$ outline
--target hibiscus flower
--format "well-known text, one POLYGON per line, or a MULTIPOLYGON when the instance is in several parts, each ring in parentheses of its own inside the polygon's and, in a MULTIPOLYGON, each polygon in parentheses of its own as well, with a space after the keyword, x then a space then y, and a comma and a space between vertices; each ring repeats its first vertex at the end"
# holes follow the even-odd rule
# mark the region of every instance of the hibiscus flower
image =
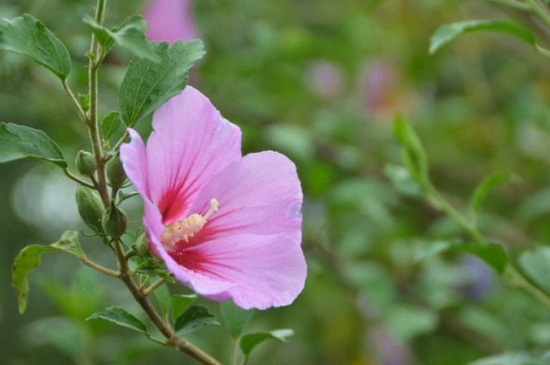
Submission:
POLYGON ((187 86, 182 93, 172 98, 155 112, 153 119, 153 130, 146 145, 136 131, 130 129, 131 143, 121 145, 121 158, 127 175, 144 201, 144 223, 151 252, 163 260, 168 270, 180 281, 202 296, 219 301, 231 298, 239 307, 263 309, 291 304, 303 288, 306 275, 306 265, 301 246, 301 217, 302 192, 295 166, 288 158, 278 152, 268 151, 241 156, 241 131, 237 126, 224 119, 207 98, 194 88, 187 86))

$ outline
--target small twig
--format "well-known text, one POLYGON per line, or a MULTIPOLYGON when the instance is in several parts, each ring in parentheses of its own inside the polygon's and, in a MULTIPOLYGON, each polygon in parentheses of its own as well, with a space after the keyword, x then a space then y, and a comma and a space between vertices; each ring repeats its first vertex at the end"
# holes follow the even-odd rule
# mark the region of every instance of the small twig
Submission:
POLYGON ((65 175, 72 180, 78 183, 91 189, 96 189, 96 186, 85 181, 80 178, 72 173, 66 168, 63 169, 65 175))
POLYGON ((164 284, 166 280, 162 278, 152 284, 148 287, 142 290, 142 294, 145 296, 147 296, 149 295, 155 290, 163 284, 164 284))
POLYGON ((112 277, 119 278, 120 276, 120 272, 116 271, 103 267, 103 266, 96 263, 87 258, 87 256, 83 255, 85 256, 80 257, 81 261, 86 265, 105 275, 112 277))
POLYGON ((112 151, 118 151, 118 150, 123 142, 124 143, 129 134, 128 130, 126 130, 122 136, 115 144, 112 149, 112 151))
POLYGON ((62 79, 62 84, 63 88, 72 101, 75 106, 77 110, 77 112, 82 121, 88 125, 89 125, 89 120, 86 115, 86 114, 71 88, 70 87, 66 79, 64 79, 63 81, 62 79))

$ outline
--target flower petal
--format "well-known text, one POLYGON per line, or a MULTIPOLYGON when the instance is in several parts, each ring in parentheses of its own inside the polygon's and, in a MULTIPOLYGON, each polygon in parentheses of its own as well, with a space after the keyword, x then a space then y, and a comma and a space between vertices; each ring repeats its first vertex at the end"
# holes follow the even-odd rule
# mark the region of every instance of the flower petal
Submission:
MULTIPOLYGON (((260 309, 289 305, 303 289, 307 270, 305 259, 301 248, 289 238, 283 235, 264 235, 243 234, 216 239, 206 243, 188 248, 179 253, 183 257, 187 256, 186 261, 194 260, 192 271, 202 275, 194 277, 190 285, 200 294, 207 297, 213 298, 212 294, 206 294, 200 290, 207 285, 200 281, 207 280, 230 283, 234 285, 224 289, 237 305, 245 309, 255 308, 260 309)), ((210 283, 207 281, 210 290, 210 283)))
POLYGON ((182 41, 186 41, 198 38, 192 12, 192 5, 191 0, 151 0, 144 12, 144 18, 148 24, 146 35, 149 40, 159 43, 163 41, 167 41, 173 43, 178 40, 182 41))
POLYGON ((211 199, 216 199, 219 203, 219 210, 210 217, 205 227, 190 241, 190 245, 211 240, 216 238, 241 234, 256 234, 261 235, 284 234, 297 244, 301 243, 301 224, 302 220, 301 209, 303 197, 295 165, 285 156, 272 150, 248 155, 228 166, 205 185, 191 207, 190 212, 203 214, 208 211, 211 199))
POLYGON ((155 112, 153 120, 153 131, 147 143, 148 178, 150 197, 159 208, 166 226, 184 216, 197 193, 213 176, 232 162, 241 158, 241 132, 238 127, 224 119, 207 98, 194 88, 187 86, 182 93, 172 98, 155 112))
POLYGON ((164 228, 159 210, 150 201, 145 201, 145 209, 144 224, 147 228, 152 251, 164 261, 168 269, 178 280, 187 285, 200 295, 214 300, 221 301, 232 298, 237 305, 245 309, 255 308, 260 309, 289 305, 303 289, 307 271, 306 263, 300 246, 284 235, 260 235, 245 234, 217 239, 170 254, 161 243, 160 238, 164 228), (181 265, 182 261, 187 267, 181 265))
POLYGON ((154 254, 164 261, 167 268, 179 281, 187 285, 198 293, 206 297, 216 300, 225 300, 229 298, 229 294, 227 290, 235 285, 230 282, 217 280, 213 278, 207 277, 197 272, 184 267, 179 264, 171 257, 162 244, 160 238, 165 228, 162 223, 162 218, 160 212, 154 204, 145 200, 144 203, 144 216, 143 223, 147 230, 150 249, 154 254))
POLYGON ((144 199, 148 197, 147 165, 146 148, 143 141, 138 133, 132 129, 127 129, 131 137, 131 142, 126 144, 122 144, 120 148, 120 157, 126 174, 131 181, 138 192, 144 199))

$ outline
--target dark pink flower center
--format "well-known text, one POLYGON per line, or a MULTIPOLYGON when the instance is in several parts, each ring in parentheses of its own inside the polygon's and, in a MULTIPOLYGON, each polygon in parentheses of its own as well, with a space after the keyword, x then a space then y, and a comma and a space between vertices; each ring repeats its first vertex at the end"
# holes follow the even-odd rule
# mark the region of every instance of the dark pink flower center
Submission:
POLYGON ((166 227, 161 237, 161 241, 164 246, 168 248, 174 248, 179 243, 188 243, 190 238, 194 236, 204 227, 207 222, 207 219, 218 210, 218 202, 216 199, 212 199, 210 203, 210 208, 204 216, 196 213, 189 216, 183 219, 170 224, 166 227))

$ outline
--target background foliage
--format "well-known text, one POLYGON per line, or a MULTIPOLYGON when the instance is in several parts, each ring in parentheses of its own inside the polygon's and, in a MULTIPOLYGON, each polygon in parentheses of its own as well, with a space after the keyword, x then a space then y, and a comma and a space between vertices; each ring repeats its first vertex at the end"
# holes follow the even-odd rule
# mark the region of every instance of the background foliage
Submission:
MULTIPOLYGON (((433 0, 389 1, 340 0, 293 1, 201 0, 194 3, 195 18, 208 55, 193 71, 191 84, 207 94, 225 117, 243 128, 244 152, 272 149, 282 151, 296 161, 306 197, 304 209, 304 247, 310 270, 306 288, 293 306, 256 314, 248 329, 294 328, 296 335, 286 343, 269 343, 251 357, 252 364, 463 364, 485 356, 510 351, 536 351, 550 347, 550 313, 530 297, 505 287, 484 264, 472 257, 453 251, 438 252, 449 240, 463 235, 458 226, 418 198, 410 185, 394 187, 388 175, 400 174, 401 155, 392 130, 393 115, 399 110, 415 127, 429 157, 431 179, 457 208, 466 208, 469 196, 482 178, 496 172, 511 172, 521 177, 518 181, 499 187, 489 198, 480 217, 481 229, 494 241, 503 242, 514 262, 519 252, 550 243, 549 143, 550 133, 548 98, 550 87, 547 61, 519 40, 497 34, 469 34, 431 57, 428 52, 430 34, 443 23, 473 19, 514 19, 536 30, 540 28, 530 19, 485 1, 433 0)), ((30 277, 32 285, 42 289, 32 291, 26 315, 18 316, 15 295, 9 284, 11 261, 26 243, 53 243, 68 226, 84 228, 73 201, 75 185, 65 180, 60 172, 34 160, 0 165, 0 292, 0 363, 11 364, 79 364, 148 364, 154 361, 177 362, 181 354, 162 349, 133 334, 97 321, 84 322, 85 318, 108 305, 119 304, 141 313, 122 288, 64 256, 45 257, 41 269, 30 277)), ((87 139, 55 78, 22 57, 2 52, 0 58, 0 120, 42 128, 72 156, 87 139)), ((65 42, 74 58, 72 81, 84 91, 89 28, 81 19, 93 9, 89 0, 1 1, 0 18, 11 18, 27 12, 40 19, 65 42)), ((101 75, 102 114, 116 108, 118 88, 130 55, 120 52, 110 55, 101 75)), ((215 325, 192 336, 193 340, 222 360, 227 358, 231 345, 215 325)), ((143 9, 144 2, 112 2, 108 6, 107 25, 112 25, 143 9)), ((542 250, 521 258, 543 278, 550 253, 542 250)), ((135 200, 127 205, 134 226, 140 225, 139 203, 135 200)), ((102 250, 84 241, 87 250, 101 262, 102 250)), ((181 286, 172 286, 171 292, 187 293, 181 286)), ((219 312, 216 304, 204 302, 212 311, 219 312)))

